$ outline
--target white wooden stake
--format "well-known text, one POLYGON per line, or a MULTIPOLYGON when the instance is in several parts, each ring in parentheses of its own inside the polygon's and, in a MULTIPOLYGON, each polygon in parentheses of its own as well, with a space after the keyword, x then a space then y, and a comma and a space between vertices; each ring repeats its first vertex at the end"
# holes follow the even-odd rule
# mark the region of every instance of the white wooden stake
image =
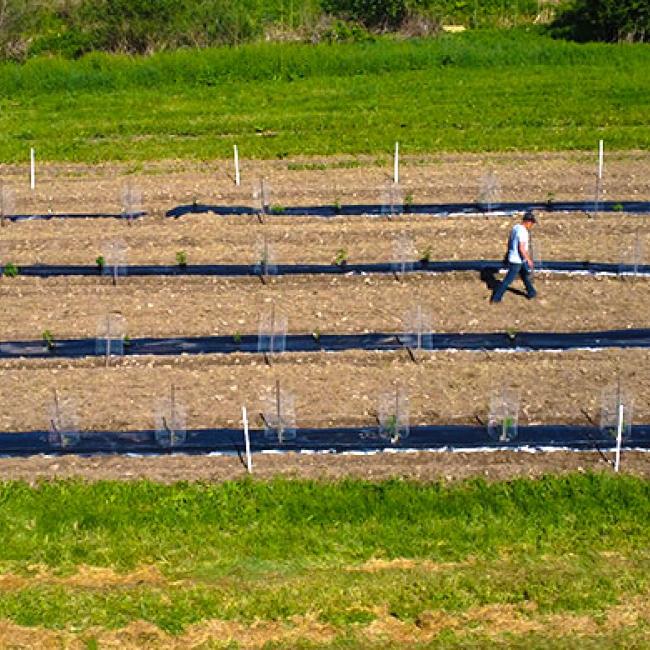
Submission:
POLYGON ((33 191, 35 188, 35 149, 31 147, 30 152, 30 189, 33 191))
POLYGON ((234 144, 234 155, 235 177, 235 182, 238 187, 240 184, 240 174, 239 163, 238 146, 234 144))
POLYGON ((617 474, 619 471, 621 454, 622 438, 624 419, 624 404, 620 403, 618 407, 618 422, 617 431, 616 452, 614 470, 617 474))
POLYGON ((246 407, 244 405, 242 408, 242 417, 244 429, 245 448, 246 458, 247 472, 252 475, 252 460, 250 446, 250 441, 248 424, 247 411, 246 407))
POLYGON ((395 143, 394 166, 394 184, 399 184, 399 142, 395 143))
POLYGON ((599 156, 598 173, 598 177, 601 181, 603 176, 604 160, 604 142, 603 139, 599 140, 599 156))

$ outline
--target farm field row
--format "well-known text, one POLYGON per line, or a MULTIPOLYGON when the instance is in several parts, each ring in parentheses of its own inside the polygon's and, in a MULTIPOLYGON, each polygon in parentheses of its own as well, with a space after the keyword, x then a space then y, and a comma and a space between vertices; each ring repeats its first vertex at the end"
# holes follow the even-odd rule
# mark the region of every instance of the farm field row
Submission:
POLYGON ((418 307, 429 316, 430 324, 426 328, 437 332, 574 331, 637 328, 647 327, 650 298, 650 279, 589 276, 537 275, 538 299, 529 303, 520 295, 508 294, 501 305, 488 305, 491 290, 476 272, 446 274, 410 274, 397 281, 392 275, 360 276, 295 276, 273 279, 265 286, 256 278, 225 279, 186 277, 121 279, 115 288, 108 278, 49 279, 45 280, 26 278, 4 279, 0 285, 0 329, 3 340, 40 339, 43 332, 48 329, 56 339, 96 337, 99 323, 110 313, 119 313, 125 318, 129 337, 157 337, 258 334, 261 316, 270 317, 273 309, 277 322, 286 317, 288 333, 348 334, 370 332, 405 332, 416 325, 407 325, 409 313, 418 307))
MULTIPOLYGON (((431 260, 502 260, 510 229, 521 217, 458 217, 440 218, 408 216, 392 219, 365 217, 325 219, 301 217, 268 217, 264 226, 254 217, 217 217, 207 214, 187 216, 177 220, 148 217, 134 222, 131 226, 116 220, 68 220, 9 224, 0 231, 0 265, 9 262, 19 265, 44 264, 65 264, 94 266, 98 256, 103 255, 110 264, 108 250, 112 242, 121 242, 126 250, 125 262, 129 264, 176 265, 176 254, 183 251, 189 264, 258 264, 266 248, 269 264, 331 263, 341 250, 349 263, 404 261, 417 261, 428 251, 431 260)), ((545 260, 632 263, 634 248, 640 246, 642 264, 646 251, 650 251, 650 218, 610 214, 595 216, 580 214, 541 214, 532 236, 533 245, 545 260)))
MULTIPOLYGON (((362 203, 381 204, 393 179, 392 142, 376 155, 320 156, 299 154, 286 160, 251 160, 245 149, 240 146, 241 168, 241 186, 235 186, 232 160, 198 162, 167 160, 137 163, 106 163, 99 165, 40 163, 37 151, 36 188, 32 192, 29 187, 28 150, 21 165, 0 164, 0 178, 15 195, 15 211, 21 214, 69 212, 106 212, 119 214, 122 208, 122 191, 129 186, 141 192, 143 208, 153 215, 160 215, 177 206, 196 203, 211 205, 253 205, 253 191, 260 191, 260 179, 264 178, 270 206, 355 204, 362 203)), ((418 203, 478 202, 490 171, 498 184, 497 201, 539 201, 594 200, 598 137, 594 137, 592 150, 555 152, 525 150, 521 152, 437 154, 414 154, 407 141, 401 138, 400 179, 402 198, 418 203)), ((610 200, 650 200, 650 153, 641 149, 630 151, 614 150, 607 141, 602 198, 610 200)))
POLYGON ((297 424, 302 427, 375 426, 380 396, 401 386, 409 396, 411 424, 477 424, 486 422, 491 394, 496 386, 507 384, 521 392, 521 424, 599 424, 602 390, 618 381, 635 396, 634 422, 650 422, 650 350, 606 350, 528 353, 442 352, 418 355, 419 362, 415 365, 405 352, 364 352, 291 354, 275 359, 271 366, 250 355, 179 357, 136 357, 113 362, 107 369, 102 359, 13 361, 0 364, 7 398, 0 414, 0 431, 48 430, 54 388, 58 389, 60 400, 74 400, 81 430, 133 430, 153 428, 155 400, 168 395, 173 384, 179 403, 185 404, 188 428, 241 427, 241 407, 246 404, 251 415, 251 426, 260 427, 263 404, 274 394, 276 383, 294 395, 297 424))

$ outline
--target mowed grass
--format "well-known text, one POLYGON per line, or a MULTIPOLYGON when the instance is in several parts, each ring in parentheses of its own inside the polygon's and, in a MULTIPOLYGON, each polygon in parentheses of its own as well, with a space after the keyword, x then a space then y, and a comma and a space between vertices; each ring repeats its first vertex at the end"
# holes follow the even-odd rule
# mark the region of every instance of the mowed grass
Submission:
MULTIPOLYGON (((82 638, 101 629, 122 628, 142 619, 166 633, 178 637, 211 620, 227 621, 243 630, 279 624, 284 631, 308 622, 327 627, 329 638, 305 643, 304 647, 437 647, 481 645, 489 636, 513 647, 568 647, 575 633, 595 643, 636 643, 649 638, 650 608, 642 606, 650 597, 650 484, 640 479, 601 474, 486 484, 482 480, 452 485, 410 483, 398 480, 374 484, 355 480, 336 483, 289 481, 161 485, 148 482, 114 483, 55 482, 31 487, 19 482, 0 486, 0 618, 23 626, 72 631, 82 638), (78 581, 74 578, 87 566, 112 568, 125 578, 146 566, 155 579, 78 581), (412 631, 412 639, 388 636, 380 643, 369 631, 388 622, 412 631), (494 623, 495 611, 512 623, 512 635, 494 623), (612 624, 615 612, 627 612, 625 627, 612 624), (12 589, 3 586, 10 576, 12 589)), ((298 647, 280 638, 273 647, 298 647)))
POLYGON ((603 137, 609 149, 643 149, 650 146, 650 130, 647 107, 650 103, 650 50, 645 46, 560 43, 534 33, 516 32, 477 32, 430 41, 396 42, 327 46, 284 44, 258 45, 232 49, 171 53, 136 59, 95 55, 79 61, 35 60, 23 66, 0 66, 0 159, 6 162, 25 161, 30 146, 36 146, 39 159, 96 162, 110 160, 149 160, 165 158, 213 159, 232 156, 232 145, 238 143, 242 157, 277 158, 311 155, 389 153, 397 140, 405 153, 458 151, 553 150, 590 149, 603 137))

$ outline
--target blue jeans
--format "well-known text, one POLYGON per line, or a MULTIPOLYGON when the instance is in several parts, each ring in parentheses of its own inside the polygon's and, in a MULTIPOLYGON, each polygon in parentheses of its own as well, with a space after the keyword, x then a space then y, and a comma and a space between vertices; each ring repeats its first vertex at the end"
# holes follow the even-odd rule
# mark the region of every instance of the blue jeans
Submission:
POLYGON ((492 297, 492 302, 500 302, 509 286, 516 278, 519 274, 524 283, 527 293, 528 298, 531 299, 535 297, 537 293, 532 283, 531 274, 527 264, 509 263, 507 273, 503 281, 496 287, 492 297))

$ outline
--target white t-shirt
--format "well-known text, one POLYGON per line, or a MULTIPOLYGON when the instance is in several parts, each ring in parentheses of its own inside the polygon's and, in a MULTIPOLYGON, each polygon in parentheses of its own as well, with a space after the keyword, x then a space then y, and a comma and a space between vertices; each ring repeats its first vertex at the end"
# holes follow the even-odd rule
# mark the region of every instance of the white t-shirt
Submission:
POLYGON ((529 239, 529 233, 527 228, 521 224, 516 224, 513 228, 510 234, 508 249, 508 262, 515 264, 522 264, 523 262, 522 258, 519 252, 519 247, 522 243, 524 251, 528 251, 529 239))

